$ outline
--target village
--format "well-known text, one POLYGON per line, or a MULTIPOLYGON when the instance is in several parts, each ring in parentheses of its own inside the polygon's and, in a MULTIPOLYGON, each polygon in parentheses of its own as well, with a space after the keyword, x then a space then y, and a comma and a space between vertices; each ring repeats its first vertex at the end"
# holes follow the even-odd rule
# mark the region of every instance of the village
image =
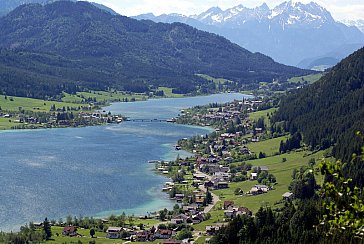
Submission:
MULTIPOLYGON (((105 233, 103 237, 100 233, 97 238, 114 239, 120 239, 131 242, 178 243, 193 243, 201 237, 208 243, 209 239, 231 220, 240 215, 254 215, 253 211, 241 204, 237 204, 231 200, 221 200, 215 191, 229 190, 231 183, 249 181, 254 184, 249 191, 244 192, 240 188, 235 189, 234 194, 241 197, 253 197, 265 194, 274 190, 277 183, 275 176, 269 172, 269 167, 263 165, 257 166, 253 165, 254 159, 267 157, 264 153, 250 150, 251 143, 256 143, 263 139, 267 136, 264 119, 250 120, 249 113, 256 111, 266 102, 259 100, 244 100, 223 104, 215 104, 183 110, 177 119, 177 123, 211 126, 216 130, 209 135, 204 135, 181 139, 175 147, 176 151, 183 149, 194 153, 194 156, 187 158, 178 158, 174 161, 167 161, 151 160, 147 163, 155 164, 155 172, 171 179, 162 189, 176 204, 172 210, 165 209, 158 212, 136 218, 127 224, 125 215, 123 221, 119 221, 122 216, 112 216, 108 218, 99 220, 98 232, 105 233), (224 212, 220 220, 211 222, 210 211, 217 208, 224 212), (140 224, 132 224, 138 220, 140 224)), ((66 222, 55 222, 56 227, 63 228, 59 235, 70 237, 80 236, 78 229, 82 227, 80 223, 70 221, 66 222)), ((287 192, 282 195, 282 201, 291 201, 294 197, 291 192, 287 192)), ((98 117, 94 114, 80 113, 81 116, 88 116, 93 119, 106 119, 106 117, 98 117)), ((95 233, 90 231, 90 235, 95 233)))
POLYGON ((33 110, 35 111, 24 111, 20 106, 18 111, 0 111, 0 117, 7 120, 13 124, 12 129, 26 129, 49 128, 70 127, 74 127, 89 126, 98 125, 108 123, 121 123, 126 119, 120 115, 115 115, 107 114, 99 112, 94 108, 90 105, 91 106, 83 106, 79 108, 73 108, 66 107, 60 108, 56 108, 52 106, 48 112, 36 112, 40 108, 34 107, 33 110))

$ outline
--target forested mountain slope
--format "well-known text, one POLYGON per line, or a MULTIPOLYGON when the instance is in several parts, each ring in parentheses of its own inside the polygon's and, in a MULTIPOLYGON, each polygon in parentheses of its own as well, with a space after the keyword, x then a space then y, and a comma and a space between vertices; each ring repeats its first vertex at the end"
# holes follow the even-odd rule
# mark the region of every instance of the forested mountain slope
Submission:
POLYGON ((4 92, 20 95, 29 94, 34 97, 53 95, 59 91, 47 83, 48 78, 59 86, 66 84, 96 89, 104 89, 108 87, 139 92, 148 91, 150 85, 176 88, 176 92, 185 93, 200 89, 211 90, 214 85, 194 74, 207 74, 214 77, 221 77, 233 80, 238 86, 265 81, 270 82, 274 79, 285 79, 292 76, 308 74, 300 69, 279 64, 265 55, 250 52, 217 35, 204 32, 181 23, 169 24, 155 23, 151 21, 140 21, 122 16, 116 16, 104 11, 86 2, 61 1, 43 6, 38 4, 22 5, 0 20, 0 46, 3 50, 2 55, 0 84, 4 92), (31 72, 43 81, 45 87, 34 91, 31 83, 35 81, 24 74, 31 72), (22 56, 22 62, 12 62, 22 56), (37 56, 36 60, 29 56, 37 56), (12 86, 20 89, 11 89, 12 86))
POLYGON ((363 144, 363 139, 354 135, 358 131, 364 132, 364 47, 342 61, 337 65, 326 75, 313 85, 300 90, 294 91, 281 101, 280 108, 273 118, 274 123, 278 126, 280 121, 284 121, 284 128, 292 133, 299 131, 303 133, 304 141, 312 147, 324 149, 334 145, 333 156, 346 161, 350 160, 353 152, 360 153, 360 149, 363 144))

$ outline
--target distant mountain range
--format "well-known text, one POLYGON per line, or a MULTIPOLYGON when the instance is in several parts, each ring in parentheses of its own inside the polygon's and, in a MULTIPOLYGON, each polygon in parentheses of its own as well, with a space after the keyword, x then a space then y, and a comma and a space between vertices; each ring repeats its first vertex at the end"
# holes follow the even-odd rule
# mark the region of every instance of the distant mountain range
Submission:
POLYGON ((364 19, 359 20, 361 19, 357 20, 342 20, 341 22, 347 25, 348 26, 354 26, 356 27, 364 33, 364 19))
MULTIPOLYGON (((272 9, 265 4, 255 8, 246 8, 242 4, 224 11, 217 7, 214 7, 198 15, 186 16, 177 14, 173 14, 156 16, 152 14, 145 14, 134 17, 137 19, 148 19, 158 22, 163 22, 167 23, 178 22, 186 23, 199 29, 215 33, 223 36, 243 47, 254 52, 260 52, 269 56, 279 62, 291 65, 297 65, 304 60, 322 56, 348 45, 356 44, 356 46, 364 45, 364 35, 358 28, 351 26, 347 26, 342 23, 336 22, 328 11, 319 5, 313 2, 306 4, 293 1, 289 1, 281 4, 272 9)), ((347 51, 344 56, 348 55, 357 49, 347 51)))
POLYGON ((195 75, 202 74, 229 79, 232 87, 253 86, 262 81, 271 82, 277 79, 284 80, 293 76, 308 74, 308 71, 283 65, 260 53, 252 53, 218 35, 205 32, 181 23, 168 24, 137 20, 103 11, 87 2, 59 1, 45 5, 36 4, 22 5, 0 19, 0 91, 9 95, 36 97, 56 96, 64 90, 71 92, 86 88, 91 89, 105 90, 111 87, 122 90, 138 92, 148 92, 153 87, 164 86, 173 88, 176 93, 203 92, 212 92, 216 87, 214 83, 195 75))

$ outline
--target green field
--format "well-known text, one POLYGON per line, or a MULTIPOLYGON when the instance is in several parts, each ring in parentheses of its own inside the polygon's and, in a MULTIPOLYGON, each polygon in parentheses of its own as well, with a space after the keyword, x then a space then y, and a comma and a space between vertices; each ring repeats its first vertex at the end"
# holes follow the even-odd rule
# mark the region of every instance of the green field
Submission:
POLYGON ((260 118, 263 117, 266 125, 268 127, 270 126, 270 122, 267 115, 268 114, 274 113, 277 109, 278 108, 270 108, 270 109, 258 111, 250 113, 249 112, 249 117, 252 121, 256 121, 260 118))
POLYGON ((90 234, 89 233, 90 229, 78 229, 77 233, 81 235, 83 237, 72 237, 64 236, 62 235, 63 229, 63 227, 52 226, 52 240, 47 241, 47 243, 55 243, 59 244, 66 243, 78 243, 76 242, 80 241, 83 243, 88 243, 93 240, 94 241, 96 241, 96 243, 123 243, 123 241, 121 240, 111 240, 106 238, 106 233, 102 232, 96 232, 95 237, 97 238, 91 238, 90 234))
POLYGON ((37 112, 47 112, 49 111, 51 106, 54 105, 58 108, 69 107, 78 108, 80 104, 76 104, 68 102, 64 102, 48 101, 37 99, 18 97, 7 96, 6 100, 4 95, 0 95, 0 106, 2 110, 10 111, 14 111, 16 112, 20 110, 32 111, 37 112))
POLYGON ((92 91, 88 92, 79 92, 78 91, 76 95, 71 95, 63 92, 64 96, 61 101, 68 102, 79 103, 84 99, 93 99, 95 98, 97 102, 106 102, 104 103, 119 101, 124 101, 122 100, 126 99, 129 101, 139 101, 146 100, 147 96, 144 94, 129 94, 124 92, 114 91, 110 92, 104 91, 92 91))
POLYGON ((164 87, 160 87, 157 89, 164 92, 164 96, 170 98, 179 98, 186 97, 182 94, 176 94, 172 92, 173 89, 172 88, 164 87))
POLYGON ((216 84, 218 85, 219 84, 223 84, 221 85, 228 83, 233 82, 227 79, 221 78, 215 78, 205 74, 198 74, 196 75, 207 80, 212 81, 216 84))
POLYGON ((323 73, 320 73, 316 74, 310 75, 298 77, 294 77, 288 80, 288 82, 293 83, 300 83, 298 82, 302 83, 307 81, 308 84, 311 84, 319 80, 324 74, 323 73))

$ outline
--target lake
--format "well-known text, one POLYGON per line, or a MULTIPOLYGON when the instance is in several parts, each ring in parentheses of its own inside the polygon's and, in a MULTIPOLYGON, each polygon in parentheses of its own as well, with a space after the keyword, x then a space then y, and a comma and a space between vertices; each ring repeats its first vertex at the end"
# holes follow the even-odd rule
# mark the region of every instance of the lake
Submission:
MULTIPOLYGON (((46 217, 57 220, 61 217, 72 216, 91 216, 102 217, 124 212, 128 214, 143 215, 166 207, 171 208, 175 203, 169 200, 167 194, 161 192, 162 185, 169 180, 162 176, 156 175, 153 170, 154 165, 146 163, 150 160, 174 160, 178 154, 183 157, 191 155, 186 152, 174 150, 173 146, 177 140, 182 138, 210 133, 211 129, 160 122, 143 123, 139 122, 125 122, 120 124, 80 128, 15 131, 6 131, 0 132, 0 146, 1 150, 0 163, 0 184, 2 188, 0 192, 0 230, 6 231, 15 230, 30 221, 40 222, 46 217)), ((158 119, 165 119, 176 117, 181 109, 193 106, 217 102, 221 103, 243 98, 242 94, 230 93, 188 98, 166 99, 154 99, 142 102, 126 103, 116 103, 104 109, 113 113, 122 114, 131 118, 158 119)))

